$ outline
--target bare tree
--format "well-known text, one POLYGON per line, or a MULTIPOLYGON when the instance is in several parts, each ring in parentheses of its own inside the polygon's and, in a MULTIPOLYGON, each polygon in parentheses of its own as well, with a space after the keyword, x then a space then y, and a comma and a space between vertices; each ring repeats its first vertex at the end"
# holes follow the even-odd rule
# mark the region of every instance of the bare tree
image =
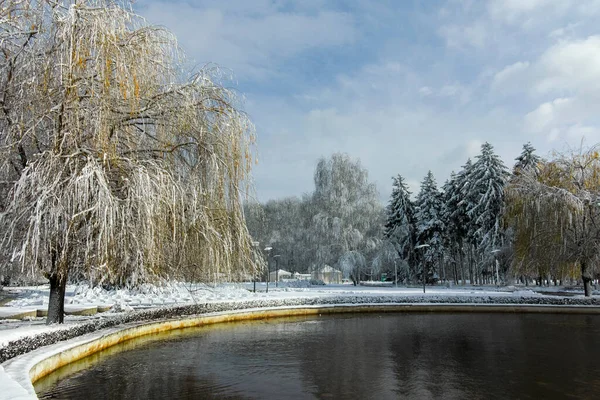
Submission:
POLYGON ((2 174, 0 256, 5 267, 18 263, 22 271, 33 276, 41 271, 51 284, 48 322, 62 322, 65 287, 68 277, 83 277, 97 284, 131 285, 154 278, 185 277, 206 280, 241 277, 256 266, 239 198, 252 164, 253 127, 246 115, 238 111, 235 94, 218 84, 218 70, 204 69, 182 80, 183 59, 172 33, 150 25, 121 4, 100 0, 56 1, 14 0, 2 3, 0 26, 2 79, 0 83, 0 170, 2 174))

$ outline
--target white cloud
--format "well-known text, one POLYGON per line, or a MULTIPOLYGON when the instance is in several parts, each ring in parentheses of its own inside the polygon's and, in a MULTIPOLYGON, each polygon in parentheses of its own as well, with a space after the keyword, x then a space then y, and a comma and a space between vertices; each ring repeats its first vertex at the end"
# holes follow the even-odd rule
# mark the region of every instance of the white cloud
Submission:
POLYGON ((558 98, 548 102, 546 102, 538 106, 535 110, 528 113, 525 117, 525 129, 534 133, 540 133, 551 130, 556 125, 562 123, 570 115, 573 108, 574 99, 570 98, 558 98))
POLYGON ((483 48, 486 42, 488 32, 483 22, 477 20, 475 23, 464 25, 452 24, 443 26, 439 29, 439 33, 445 40, 448 47, 454 47, 459 48, 470 47, 483 48))
POLYGON ((567 138, 574 142, 580 140, 584 140, 584 144, 588 145, 592 145, 600 142, 600 129, 596 126, 587 126, 580 124, 576 124, 571 126, 566 130, 566 134, 567 138))
POLYGON ((600 141, 600 128, 599 121, 597 117, 597 104, 591 104, 580 98, 558 98, 551 101, 543 103, 534 110, 527 114, 524 119, 524 126, 525 130, 536 134, 544 135, 548 141, 556 141, 561 139, 569 143, 577 143, 584 138, 589 145, 600 141))
POLYGON ((519 22, 531 23, 533 19, 548 18, 549 14, 559 15, 565 12, 574 5, 573 0, 494 0, 489 3, 488 12, 493 19, 500 20, 505 23, 511 24, 519 22))
POLYGON ((474 158, 480 153, 481 147, 481 145, 484 143, 480 140, 476 139, 471 139, 473 140, 469 140, 466 144, 466 152, 469 158, 473 159, 474 158))
POLYGON ((247 96, 246 110, 257 125, 260 163, 254 171, 260 200, 311 191, 315 161, 338 150, 360 158, 385 199, 389 194, 392 174, 402 173, 414 190, 430 168, 441 185, 452 170, 458 171, 468 157, 476 157, 483 141, 489 141, 508 165, 520 152, 522 144, 531 140, 542 155, 558 142, 578 143, 581 137, 597 141, 600 120, 600 33, 597 22, 600 0, 447 0, 441 10, 395 2, 369 2, 365 0, 343 4, 322 0, 291 1, 287 0, 148 0, 136 5, 151 22, 165 24, 177 34, 184 48, 198 62, 214 62, 232 69, 241 80, 247 96))
MULTIPOLYGON (((303 110, 290 105, 297 117, 292 125, 288 124, 284 127, 295 132, 297 148, 276 149, 285 153, 288 164, 297 158, 296 153, 300 152, 303 158, 315 162, 321 156, 327 156, 334 152, 346 152, 353 157, 359 157, 378 187, 383 199, 389 196, 391 185, 390 177, 399 173, 417 184, 430 169, 440 184, 448 178, 451 170, 458 171, 468 158, 479 154, 481 143, 486 140, 496 144, 501 137, 517 137, 517 120, 501 112, 472 112, 470 103, 463 104, 457 101, 467 89, 455 82, 432 87, 420 84, 416 72, 401 64, 392 61, 368 65, 355 72, 338 76, 328 87, 312 91, 297 98, 306 98, 310 108, 303 110), (425 102, 418 101, 420 95, 430 95, 425 102), (441 103, 459 106, 450 108, 440 107, 441 103)), ((517 145, 502 146, 500 155, 514 158, 524 140, 517 139, 517 145)), ((259 179, 264 174, 271 174, 272 170, 263 169, 259 164, 257 172, 259 179)), ((313 183, 308 180, 302 180, 306 184, 301 191, 309 191, 313 183)), ((313 168, 305 172, 309 177, 313 168)))
POLYGON ((419 89, 419 93, 424 96, 429 96, 433 94, 433 90, 428 86, 424 86, 419 89))
POLYGON ((294 12, 284 11, 278 8, 276 3, 264 1, 256 2, 211 2, 197 6, 178 1, 174 3, 163 1, 142 4, 141 12, 151 23, 165 25, 177 35, 187 53, 200 63, 211 62, 230 68, 240 77, 260 78, 277 73, 277 66, 282 62, 307 50, 349 44, 355 39, 355 30, 353 17, 347 13, 315 9, 310 12, 298 11, 294 12))
POLYGON ((551 47, 543 54, 538 63, 539 74, 540 78, 534 87, 538 93, 543 94, 562 92, 598 92, 600 88, 600 36, 594 35, 585 39, 561 42, 551 47))
POLYGON ((493 76, 492 83, 492 88, 502 90, 512 86, 515 81, 519 81, 523 75, 525 71, 529 68, 529 62, 525 61, 520 61, 513 64, 507 66, 493 76))
POLYGON ((578 28, 582 25, 579 21, 575 23, 570 23, 565 26, 552 30, 549 34, 549 38, 557 40, 564 40, 572 38, 575 33, 577 28, 578 28))

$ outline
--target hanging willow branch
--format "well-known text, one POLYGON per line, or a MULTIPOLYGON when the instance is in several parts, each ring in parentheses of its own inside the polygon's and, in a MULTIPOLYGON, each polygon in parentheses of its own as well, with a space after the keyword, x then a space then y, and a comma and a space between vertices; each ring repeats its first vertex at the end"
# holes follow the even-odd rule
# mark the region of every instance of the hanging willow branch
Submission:
POLYGON ((5 267, 18 262, 22 271, 30 275, 62 273, 100 283, 131 285, 154 278, 237 279, 254 273, 256 266, 240 203, 252 165, 253 125, 239 109, 236 95, 216 82, 217 69, 202 69, 187 80, 181 80, 184 59, 172 34, 161 28, 153 27, 120 4, 105 1, 43 2, 32 1, 11 1, 0 10, 1 71, 0 156, 0 228, 0 259, 5 267))
POLYGON ((540 163, 536 169, 529 169, 514 177, 507 190, 508 222, 515 227, 515 239, 516 263, 524 273, 530 268, 540 273, 551 272, 559 276, 572 275, 574 267, 580 267, 585 282, 589 282, 600 254, 600 179, 600 157, 596 147, 568 155, 557 155, 553 161, 540 163))

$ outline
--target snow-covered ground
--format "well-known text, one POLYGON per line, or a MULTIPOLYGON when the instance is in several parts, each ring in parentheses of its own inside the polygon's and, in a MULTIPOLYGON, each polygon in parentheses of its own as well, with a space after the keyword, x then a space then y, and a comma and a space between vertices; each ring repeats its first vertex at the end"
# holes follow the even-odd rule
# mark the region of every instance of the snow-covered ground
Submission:
MULTIPOLYGON (((172 283, 161 286, 146 285, 132 290, 105 290, 84 285, 67 287, 66 308, 83 309, 90 307, 108 309, 107 312, 87 316, 67 315, 63 325, 46 326, 44 317, 30 317, 25 320, 0 319, 0 362, 41 347, 85 334, 125 324, 195 314, 261 307, 288 307, 328 305, 412 303, 491 304, 525 304, 548 305, 600 306, 600 296, 596 295, 591 299, 585 299, 581 292, 562 287, 541 288, 509 287, 447 287, 443 286, 427 287, 425 295, 421 287, 407 288, 373 283, 362 286, 342 285, 310 286, 307 282, 289 282, 276 285, 270 283, 268 293, 266 283, 256 283, 256 293, 253 283, 235 284, 226 284, 215 286, 172 283)), ((0 308, 0 315, 15 315, 22 311, 45 309, 47 305, 49 287, 44 286, 9 288, 9 294, 16 297, 0 308)), ((3 374, 0 369, 0 382, 3 374)))
MULTIPOLYGON (((0 349, 13 341, 26 337, 63 329, 90 320, 106 318, 139 309, 151 309, 199 304, 246 302, 256 300, 273 300, 367 296, 392 296, 414 298, 416 302, 430 301, 437 302, 444 298, 493 297, 504 297, 518 303, 517 299, 546 297, 546 294, 535 292, 528 288, 502 287, 449 287, 441 286, 427 287, 425 295, 421 287, 408 288, 404 287, 382 286, 374 283, 361 286, 343 285, 327 285, 311 286, 306 282, 289 282, 269 285, 268 293, 266 283, 256 283, 256 292, 254 292, 254 283, 226 284, 215 286, 200 284, 170 283, 161 286, 145 285, 135 289, 105 290, 99 287, 91 288, 86 285, 68 285, 66 293, 65 303, 66 310, 84 309, 88 307, 101 307, 110 311, 90 316, 67 315, 63 326, 45 326, 45 317, 29 317, 24 320, 0 319, 0 349)), ((38 309, 43 310, 47 309, 49 286, 15 287, 8 289, 9 293, 17 297, 0 308, 0 318, 38 309)), ((573 296, 576 292, 570 293, 564 288, 547 288, 548 296, 556 297, 553 292, 570 295, 575 298, 583 298, 581 294, 573 296)))
MULTIPOLYGON (((106 290, 99 287, 91 288, 87 285, 68 285, 64 302, 67 308, 99 306, 111 308, 115 311, 126 311, 134 309, 178 305, 256 299, 269 299, 299 297, 314 297, 334 295, 372 294, 399 295, 424 295, 421 287, 408 288, 374 283, 357 286, 347 285, 323 285, 311 286, 307 282, 282 282, 276 286, 272 283, 268 286, 264 283, 256 283, 256 293, 253 283, 227 284, 212 286, 201 284, 167 283, 161 286, 145 285, 135 289, 126 289, 106 290)), ((16 298, 0 307, 0 315, 20 310, 43 309, 48 307, 49 285, 42 286, 14 287, 7 289, 16 298)), ((536 292, 526 289, 483 287, 460 287, 450 288, 442 286, 426 288, 426 295, 459 295, 463 296, 476 295, 509 296, 536 296, 536 292)))

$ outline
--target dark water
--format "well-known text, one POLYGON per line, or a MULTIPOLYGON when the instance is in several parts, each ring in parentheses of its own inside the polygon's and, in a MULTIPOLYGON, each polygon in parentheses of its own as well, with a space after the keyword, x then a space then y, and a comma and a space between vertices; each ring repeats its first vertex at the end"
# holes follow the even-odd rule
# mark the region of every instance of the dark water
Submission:
POLYGON ((161 336, 160 341, 144 339, 130 342, 107 353, 93 356, 36 384, 40 398, 84 399, 288 399, 296 398, 347 399, 443 398, 448 399, 507 399, 600 398, 600 317, 588 315, 482 314, 369 314, 362 315, 275 320, 192 329, 161 336))

